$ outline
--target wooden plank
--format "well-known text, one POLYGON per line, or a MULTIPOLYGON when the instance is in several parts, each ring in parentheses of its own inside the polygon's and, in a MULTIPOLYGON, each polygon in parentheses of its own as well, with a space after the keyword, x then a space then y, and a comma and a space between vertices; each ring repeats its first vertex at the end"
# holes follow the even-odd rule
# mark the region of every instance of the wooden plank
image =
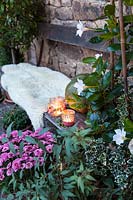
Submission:
POLYGON ((68 44, 82 47, 98 51, 106 52, 106 50, 107 44, 104 42, 102 42, 98 44, 93 44, 89 42, 89 39, 99 34, 95 32, 90 30, 83 33, 82 37, 76 36, 76 27, 71 27, 59 25, 51 24, 41 23, 39 26, 39 28, 41 35, 45 37, 45 38, 50 40, 64 43, 68 44))

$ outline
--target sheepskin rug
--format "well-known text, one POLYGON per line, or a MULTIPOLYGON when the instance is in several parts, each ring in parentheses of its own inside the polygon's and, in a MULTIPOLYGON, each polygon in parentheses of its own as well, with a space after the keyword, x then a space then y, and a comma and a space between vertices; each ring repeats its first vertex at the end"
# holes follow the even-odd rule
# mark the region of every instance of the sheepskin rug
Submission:
POLYGON ((40 127, 43 127, 43 113, 47 111, 47 106, 50 98, 60 96, 65 96, 65 89, 70 80, 68 77, 61 73, 50 69, 45 67, 37 67, 30 64, 25 63, 21 63, 16 65, 12 64, 8 65, 4 65, 2 68, 3 74, 1 78, 1 84, 4 89, 8 92, 12 100, 26 111, 30 119, 35 130, 40 127))

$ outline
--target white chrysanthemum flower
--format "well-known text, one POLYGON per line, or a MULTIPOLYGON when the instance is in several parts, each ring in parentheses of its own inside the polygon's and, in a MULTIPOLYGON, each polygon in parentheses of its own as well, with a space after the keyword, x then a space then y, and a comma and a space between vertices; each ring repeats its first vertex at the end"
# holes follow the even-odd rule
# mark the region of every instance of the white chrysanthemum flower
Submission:
POLYGON ((80 20, 77 25, 77 26, 76 36, 80 35, 78 36, 81 37, 86 28, 85 27, 84 25, 80 20))
POLYGON ((77 88, 78 95, 80 95, 80 93, 84 90, 85 84, 84 85, 83 80, 77 79, 77 81, 74 85, 75 88, 77 88))
POLYGON ((131 139, 129 143, 128 148, 131 154, 133 154, 133 139, 131 139))
POLYGON ((95 54, 95 58, 98 59, 98 58, 103 56, 102 52, 101 54, 95 54))
POLYGON ((122 143, 123 143, 126 138, 125 135, 126 137, 126 133, 123 128, 122 130, 120 129, 116 129, 115 131, 116 133, 113 137, 113 141, 117 142, 115 143, 119 145, 122 143))

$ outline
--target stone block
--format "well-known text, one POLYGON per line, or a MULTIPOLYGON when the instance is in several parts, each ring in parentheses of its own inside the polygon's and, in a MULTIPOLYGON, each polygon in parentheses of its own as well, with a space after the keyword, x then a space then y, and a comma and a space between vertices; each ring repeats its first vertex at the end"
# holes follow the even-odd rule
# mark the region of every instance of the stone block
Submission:
POLYGON ((103 12, 103 6, 99 4, 91 4, 89 1, 81 2, 77 0, 78 1, 74 1, 72 6, 74 18, 74 20, 94 20, 99 17, 102 16, 103 12))
POLYGON ((55 9, 57 8, 51 5, 46 5, 45 8, 45 14, 47 21, 50 20, 54 19, 55 17, 55 9))
POLYGON ((71 78, 72 77, 74 77, 76 73, 76 66, 72 68, 70 64, 68 63, 59 63, 60 71, 61 72, 71 78))
POLYGON ((72 0, 61 0, 62 7, 63 6, 71 6, 72 4, 72 0))
POLYGON ((56 11, 55 16, 57 19, 64 20, 72 20, 73 18, 72 9, 67 7, 60 7, 62 8, 57 8, 56 11))
POLYGON ((56 7, 60 7, 61 5, 61 0, 49 0, 49 4, 52 5, 56 7))
POLYGON ((94 70, 93 69, 90 64, 85 64, 81 62, 77 62, 76 75, 81 74, 90 73, 94 70))

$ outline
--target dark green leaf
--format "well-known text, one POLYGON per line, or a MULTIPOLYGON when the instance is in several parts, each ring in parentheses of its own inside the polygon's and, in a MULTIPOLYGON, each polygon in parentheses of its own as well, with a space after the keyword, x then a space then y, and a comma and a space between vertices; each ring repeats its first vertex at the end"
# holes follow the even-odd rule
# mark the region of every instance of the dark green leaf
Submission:
POLYGON ((109 5, 109 4, 105 6, 104 10, 104 14, 109 17, 112 15, 114 16, 115 14, 115 6, 113 5, 109 5))
POLYGON ((8 142, 8 138, 2 138, 2 142, 3 144, 7 142, 8 142))
POLYGON ((66 197, 75 197, 75 195, 71 192, 68 190, 64 190, 60 193, 62 193, 62 195, 66 200, 66 197))
POLYGON ((26 136, 25 139, 28 143, 35 144, 37 144, 36 140, 30 136, 26 136))
POLYGON ((67 137, 65 140, 66 153, 69 158, 71 157, 71 154, 72 142, 71 138, 67 137))
POLYGON ((103 87, 105 88, 109 86, 110 84, 111 79, 112 75, 111 71, 107 72, 103 77, 103 87))
POLYGON ((78 184, 78 188, 80 188, 83 194, 84 192, 84 183, 82 177, 78 177, 77 184, 78 184))
POLYGON ((19 146, 19 149, 21 156, 23 152, 24 143, 22 140, 19 146))
POLYGON ((110 32, 103 34, 100 35, 100 37, 105 40, 110 40, 114 38, 115 34, 114 34, 110 32))
POLYGON ((114 184, 112 179, 110 178, 106 178, 108 179, 103 179, 104 184, 109 187, 112 188, 114 187, 114 184))
POLYGON ((48 126, 47 128, 43 128, 39 133, 39 135, 41 135, 48 131, 49 131, 50 128, 48 126))
POLYGON ((11 131, 12 133, 12 129, 13 121, 8 127, 6 131, 7 137, 10 137, 11 131))
POLYGON ((7 196, 7 200, 14 200, 14 195, 10 194, 7 196))
POLYGON ((22 131, 20 130, 19 129, 18 134, 19 137, 22 136, 22 131))
POLYGON ((133 133, 133 122, 127 118, 124 120, 124 127, 125 131, 133 133))
POLYGON ((85 58, 81 61, 83 61, 83 63, 92 64, 90 63, 95 63, 96 59, 95 57, 89 57, 85 58))
POLYGON ((123 16, 124 20, 124 23, 133 23, 133 15, 125 15, 127 16, 123 16))
POLYGON ((104 40, 99 36, 94 36, 96 37, 92 37, 89 41, 91 43, 96 44, 102 42, 104 40))
POLYGON ((10 151, 15 154, 16 154, 16 151, 14 147, 13 143, 10 142, 9 145, 10 151))
POLYGON ((133 0, 123 0, 125 4, 129 6, 133 6, 133 0))
POLYGON ((111 52, 113 52, 121 50, 121 48, 120 44, 112 44, 108 46, 107 50, 111 52))

